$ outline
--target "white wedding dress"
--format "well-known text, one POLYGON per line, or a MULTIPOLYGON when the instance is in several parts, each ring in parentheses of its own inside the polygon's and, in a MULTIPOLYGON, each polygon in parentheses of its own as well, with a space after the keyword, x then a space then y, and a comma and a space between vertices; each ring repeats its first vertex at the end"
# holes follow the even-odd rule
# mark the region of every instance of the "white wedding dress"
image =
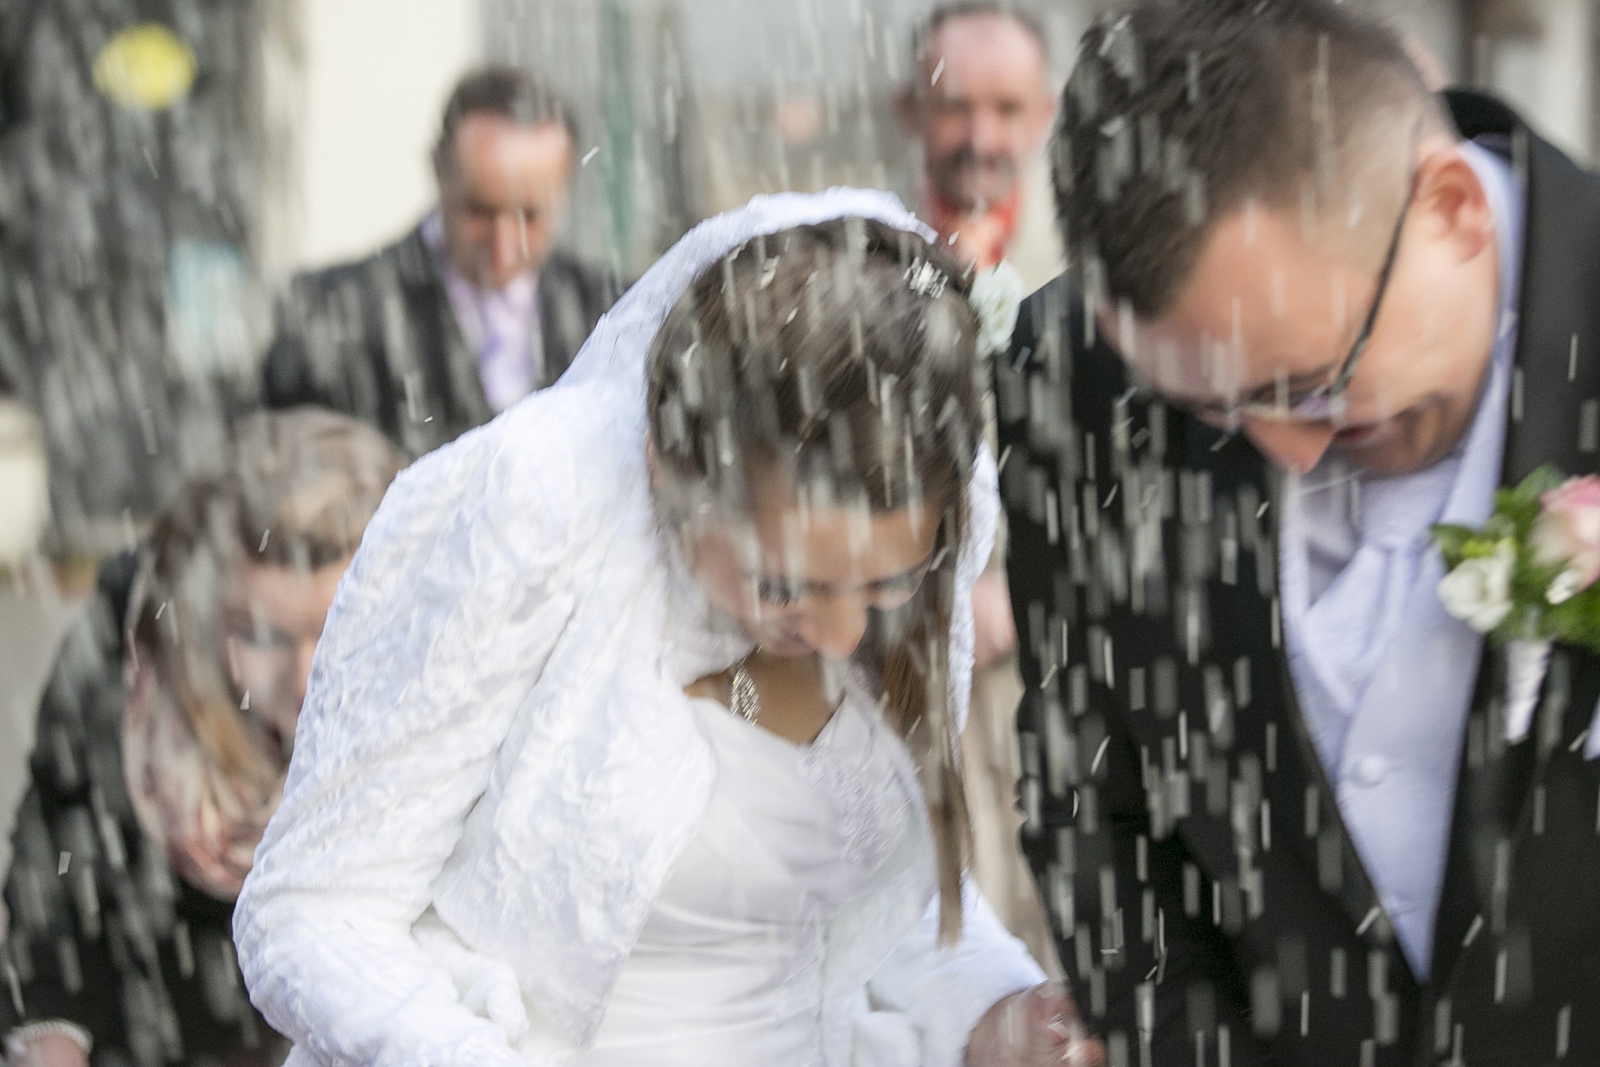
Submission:
POLYGON ((854 688, 812 744, 796 745, 704 698, 691 701, 717 763, 717 781, 705 817, 667 879, 618 978, 592 1050, 577 1061, 584 1067, 713 1067, 724 1064, 817 1064, 823 1060, 820 1020, 826 925, 848 902, 864 893, 902 829, 910 809, 889 754, 899 742, 854 688))
MULTIPOLYGON (((860 215, 930 236, 889 194, 842 189, 818 196, 776 195, 703 223, 665 254, 602 321, 562 380, 412 465, 391 487, 342 582, 316 655, 282 799, 234 911, 236 946, 252 1000, 276 1029, 296 1042, 288 1067, 674 1065, 816 1067, 960 1067, 973 1026, 996 1001, 1044 978, 970 885, 962 895, 962 940, 939 945, 936 853, 915 766, 867 698, 850 697, 815 744, 797 747, 682 692, 692 680, 723 670, 749 650, 749 638, 714 610, 661 532, 646 465, 646 363, 662 321, 692 280, 748 239, 828 219, 860 215)), ((1000 502, 994 460, 980 448, 966 494, 969 521, 957 558, 947 683, 954 730, 964 718, 974 643, 969 591, 988 558, 1000 502)))

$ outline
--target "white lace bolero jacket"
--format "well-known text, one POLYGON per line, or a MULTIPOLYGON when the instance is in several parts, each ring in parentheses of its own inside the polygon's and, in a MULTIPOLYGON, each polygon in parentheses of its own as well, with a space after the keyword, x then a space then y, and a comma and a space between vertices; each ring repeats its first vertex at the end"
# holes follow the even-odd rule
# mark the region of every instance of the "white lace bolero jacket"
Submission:
MULTIPOLYGON (((330 1064, 554 1065, 574 1058, 595 1034, 617 975, 678 852, 696 829, 713 787, 714 765, 681 686, 731 663, 749 643, 716 621, 653 520, 634 391, 593 379, 537 394, 491 424, 416 462, 391 488, 340 588, 319 648, 281 807, 267 831, 235 911, 236 945, 252 999, 272 1025, 297 1043, 294 1060, 330 1064)), ((995 1000, 1042 980, 1040 970, 969 887, 963 941, 949 950, 935 947, 933 850, 918 786, 908 757, 897 782, 917 813, 868 893, 833 922, 827 936, 823 1030, 828 1065, 960 1065, 971 1027, 995 1000)), ((960 555, 958 586, 966 591, 989 552, 998 504, 994 464, 985 450, 970 495, 971 533, 960 555)), ((970 601, 961 600, 953 643, 953 681, 963 713, 973 647, 970 601)))

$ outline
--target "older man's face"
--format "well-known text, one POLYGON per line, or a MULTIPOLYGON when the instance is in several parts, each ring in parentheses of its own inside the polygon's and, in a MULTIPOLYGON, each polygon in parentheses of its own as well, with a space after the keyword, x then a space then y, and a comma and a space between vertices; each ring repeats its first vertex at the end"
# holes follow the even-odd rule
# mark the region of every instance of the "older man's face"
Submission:
POLYGON ((1042 48, 1029 31, 1013 19, 996 13, 949 18, 929 40, 918 79, 903 103, 904 117, 924 143, 929 181, 946 200, 969 211, 1006 199, 1012 191, 1023 163, 1042 144, 1054 112, 1042 48))
POLYGON ((482 290, 500 289, 524 272, 537 269, 547 255, 567 203, 574 146, 565 126, 554 122, 532 127, 520 126, 500 115, 468 114, 457 127, 449 159, 442 164, 439 175, 441 214, 447 247, 455 268, 482 290))

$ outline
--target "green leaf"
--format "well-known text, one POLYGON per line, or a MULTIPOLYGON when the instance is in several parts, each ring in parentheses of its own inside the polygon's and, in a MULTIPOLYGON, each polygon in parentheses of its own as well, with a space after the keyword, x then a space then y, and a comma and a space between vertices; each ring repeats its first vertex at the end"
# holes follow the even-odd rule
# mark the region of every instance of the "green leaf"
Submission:
POLYGON ((1520 489, 1502 489, 1497 492, 1495 513, 1487 525, 1498 525, 1505 535, 1521 535, 1530 529, 1538 516, 1541 507, 1538 495, 1525 495, 1520 489))
POLYGON ((1535 501, 1546 492, 1557 488, 1567 480, 1556 466, 1546 464, 1538 468, 1528 475, 1513 492, 1520 497, 1535 501))
POLYGON ((1528 604, 1547 615, 1554 607, 1548 604, 1546 597, 1550 585, 1562 569, 1539 563, 1528 550, 1518 552, 1518 560, 1512 575, 1512 599, 1519 604, 1528 604))
POLYGON ((1549 606, 1546 610, 1546 621, 1551 632, 1562 641, 1587 648, 1591 650, 1600 651, 1600 586, 1592 586, 1559 605, 1549 606))
POLYGON ((1514 608, 1494 633, 1502 641, 1522 639, 1533 639, 1554 635, 1556 631, 1538 602, 1514 597, 1514 608))
POLYGON ((1464 557, 1468 545, 1476 535, 1475 531, 1465 526, 1450 524, 1437 524, 1431 527, 1432 535, 1447 565, 1452 568, 1458 565, 1464 557))
POLYGON ((1519 534, 1522 528, 1516 517, 1498 512, 1491 516, 1477 533, 1478 539, 1492 545, 1508 538, 1514 541, 1520 540, 1519 534))

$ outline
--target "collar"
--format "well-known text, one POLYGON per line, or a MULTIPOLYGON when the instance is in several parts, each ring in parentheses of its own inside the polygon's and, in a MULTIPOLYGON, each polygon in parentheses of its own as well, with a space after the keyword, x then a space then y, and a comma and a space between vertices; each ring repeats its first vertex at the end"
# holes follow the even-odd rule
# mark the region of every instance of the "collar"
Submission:
POLYGON ((514 307, 531 307, 537 287, 538 270, 531 269, 519 274, 499 290, 485 290, 472 283, 456 266, 450 256, 443 232, 442 211, 436 207, 425 217, 420 226, 421 237, 433 260, 437 271, 453 297, 466 297, 475 304, 497 297, 501 298, 514 307))
POLYGON ((1496 341, 1496 355, 1502 348, 1514 350, 1518 323, 1518 296, 1521 286, 1526 224, 1526 193, 1513 168, 1509 138, 1486 135, 1480 139, 1463 141, 1460 148, 1463 157, 1474 170, 1489 202, 1496 229, 1499 281, 1498 293, 1501 319, 1496 341))
POLYGON ((978 269, 985 269, 995 266, 1003 259, 1016 230, 1022 199, 1022 183, 1020 169, 1018 178, 1011 191, 1003 200, 987 205, 983 211, 969 211, 946 198, 930 182, 925 195, 931 225, 942 236, 949 238, 970 222, 983 219, 993 219, 1000 223, 995 237, 977 258, 978 269))
POLYGON ((1493 505, 1493 490, 1500 485, 1513 361, 1518 337, 1518 305, 1525 220, 1525 194, 1507 159, 1470 140, 1460 145, 1463 157, 1472 166, 1489 201, 1496 232, 1499 314, 1497 331, 1477 411, 1462 447, 1462 471, 1448 497, 1440 522, 1477 525, 1485 521, 1493 505))

